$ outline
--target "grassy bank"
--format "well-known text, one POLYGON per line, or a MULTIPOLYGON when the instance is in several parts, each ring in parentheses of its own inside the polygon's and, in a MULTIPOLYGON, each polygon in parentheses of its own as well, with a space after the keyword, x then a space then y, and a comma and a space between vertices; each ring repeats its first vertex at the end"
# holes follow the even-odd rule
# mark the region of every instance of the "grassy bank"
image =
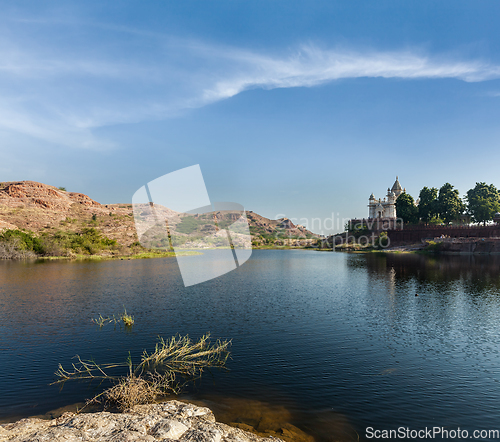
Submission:
POLYGON ((201 253, 187 250, 176 254, 172 251, 151 250, 143 247, 137 242, 127 247, 119 244, 115 240, 111 240, 94 228, 85 228, 78 232, 57 231, 51 234, 45 233, 37 235, 29 230, 5 230, 0 233, 0 259, 9 259, 78 260, 143 259, 168 257, 182 255, 195 255, 201 253))
POLYGON ((174 253, 176 252, 146 251, 148 252, 142 252, 130 255, 92 255, 78 254, 71 256, 44 256, 36 257, 37 260, 47 261, 56 260, 91 260, 95 261, 108 260, 125 260, 144 259, 159 258, 180 256, 201 255, 201 252, 189 251, 174 253))

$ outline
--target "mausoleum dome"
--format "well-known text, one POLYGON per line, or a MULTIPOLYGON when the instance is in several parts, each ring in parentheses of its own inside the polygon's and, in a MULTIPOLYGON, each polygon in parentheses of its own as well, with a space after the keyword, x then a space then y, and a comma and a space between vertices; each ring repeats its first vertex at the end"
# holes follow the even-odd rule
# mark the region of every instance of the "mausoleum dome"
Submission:
POLYGON ((399 182, 398 177, 396 177, 396 180, 392 187, 392 192, 396 193, 398 190, 399 192, 403 191, 403 189, 399 182))

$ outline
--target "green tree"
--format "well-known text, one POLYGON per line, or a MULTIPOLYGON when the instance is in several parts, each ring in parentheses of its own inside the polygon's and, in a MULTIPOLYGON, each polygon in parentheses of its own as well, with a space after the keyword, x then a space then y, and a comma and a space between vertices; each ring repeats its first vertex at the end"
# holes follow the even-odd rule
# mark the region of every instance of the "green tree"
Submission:
POLYGON ((431 219, 438 215, 438 189, 434 187, 429 188, 425 187, 420 191, 419 198, 418 213, 419 217, 424 223, 428 224, 431 219))
POLYGON ((4 242, 13 241, 19 249, 24 250, 31 251, 41 255, 44 251, 44 247, 43 242, 30 231, 26 232, 15 229, 10 230, 5 230, 0 233, 0 242, 4 242))
POLYGON ((487 221, 492 220, 496 212, 500 211, 500 194, 497 188, 493 184, 488 185, 484 182, 476 183, 474 188, 467 191, 466 199, 467 201, 467 208, 469 212, 473 217, 474 221, 479 223, 481 222, 485 225, 487 221))
POLYGON ((414 201, 413 197, 407 193, 402 193, 397 199, 395 204, 396 206, 396 213, 397 217, 402 219, 404 223, 408 224, 414 224, 418 222, 418 209, 414 201))
POLYGON ((439 189, 438 204, 438 208, 439 216, 447 223, 451 222, 458 219, 465 209, 465 205, 461 199, 459 195, 459 191, 456 189, 450 183, 446 183, 439 189))

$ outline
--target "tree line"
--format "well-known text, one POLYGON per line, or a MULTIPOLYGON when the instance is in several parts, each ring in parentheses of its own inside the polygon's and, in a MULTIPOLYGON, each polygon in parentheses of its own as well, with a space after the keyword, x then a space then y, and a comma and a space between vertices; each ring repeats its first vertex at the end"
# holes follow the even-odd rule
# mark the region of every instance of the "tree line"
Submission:
POLYGON ((444 184, 440 189, 433 187, 424 187, 419 194, 418 206, 411 195, 403 192, 396 200, 396 210, 398 218, 402 219, 404 223, 415 224, 419 223, 428 224, 448 224, 459 221, 462 215, 467 215, 472 222, 485 224, 494 218, 496 213, 500 211, 500 191, 492 184, 488 185, 484 182, 476 183, 475 187, 467 191, 466 195, 462 199, 457 189, 449 183, 444 184))

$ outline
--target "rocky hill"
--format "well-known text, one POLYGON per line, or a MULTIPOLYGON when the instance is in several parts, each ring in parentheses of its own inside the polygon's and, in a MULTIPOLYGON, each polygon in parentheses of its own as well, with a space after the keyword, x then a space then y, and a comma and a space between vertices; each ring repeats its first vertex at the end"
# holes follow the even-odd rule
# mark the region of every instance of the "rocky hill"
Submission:
MULTIPOLYGON (((56 187, 32 181, 0 182, 0 231, 8 229, 16 229, 30 231, 37 235, 59 235, 63 232, 78 235, 85 229, 94 229, 115 244, 121 254, 132 253, 128 250, 138 245, 138 241, 131 204, 102 204, 81 193, 66 191, 56 187)), ((316 235, 299 225, 294 225, 289 219, 271 220, 250 211, 247 215, 254 246, 265 245, 298 245, 297 239, 306 240, 306 243, 315 242, 316 235)), ((189 223, 179 214, 173 213, 174 222, 170 224, 170 233, 180 236, 190 234, 185 230, 189 223)), ((203 220, 198 220, 199 226, 193 227, 203 233, 203 220)))
POLYGON ((35 233, 52 233, 59 230, 79 231, 84 227, 94 227, 107 237, 124 246, 129 246, 137 239, 130 205, 121 204, 103 205, 95 201, 86 195, 75 192, 66 192, 55 187, 32 181, 22 181, 18 182, 9 182, 0 184, 0 229, 12 229, 29 230, 35 233))

